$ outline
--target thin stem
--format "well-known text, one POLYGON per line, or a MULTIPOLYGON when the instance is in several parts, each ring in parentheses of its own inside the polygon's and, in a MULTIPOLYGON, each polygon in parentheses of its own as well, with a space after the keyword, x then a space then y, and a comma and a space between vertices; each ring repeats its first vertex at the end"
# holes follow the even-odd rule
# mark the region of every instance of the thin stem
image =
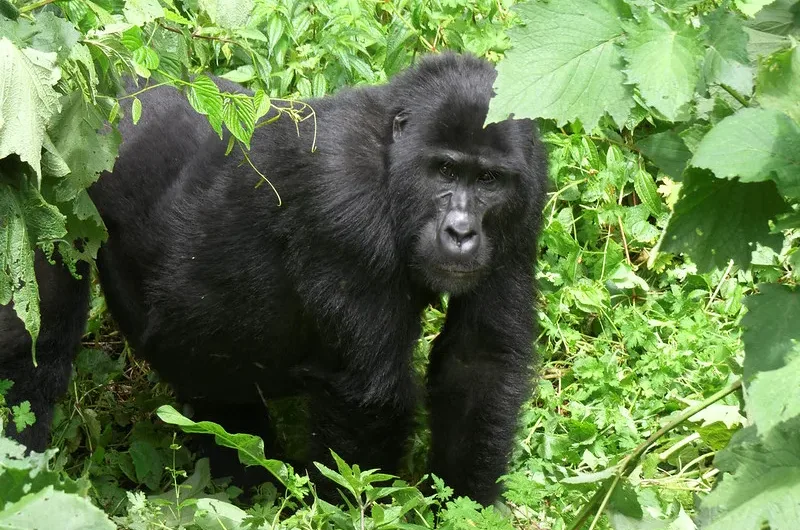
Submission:
POLYGON ((41 0, 25 6, 19 8, 19 13, 26 13, 34 10, 54 2, 55 0, 41 0))
POLYGON ((730 86, 722 82, 719 86, 727 92, 743 106, 748 108, 750 105, 743 95, 740 94, 737 90, 730 86))
MULTIPOLYGON (((598 489, 590 500, 581 511, 575 521, 568 530, 579 530, 592 512, 595 506, 610 497, 621 477, 630 474, 637 465, 639 460, 649 447, 670 431, 701 411, 730 394, 742 388, 742 380, 740 379, 699 403, 687 409, 648 438, 616 466, 617 470, 614 477, 610 478, 598 489)), ((604 511, 606 502, 602 502, 594 519, 597 520, 604 511)))

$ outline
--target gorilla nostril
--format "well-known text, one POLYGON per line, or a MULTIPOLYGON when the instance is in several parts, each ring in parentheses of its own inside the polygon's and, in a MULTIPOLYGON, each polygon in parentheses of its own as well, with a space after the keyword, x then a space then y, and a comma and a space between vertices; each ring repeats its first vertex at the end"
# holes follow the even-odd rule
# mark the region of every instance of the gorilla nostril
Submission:
MULTIPOLYGON (((458 248, 461 249, 465 244, 467 247, 471 247, 470 243, 474 240, 477 234, 474 230, 468 229, 458 229, 452 226, 447 226, 445 231, 458 248)), ((465 248, 463 250, 469 251, 471 249, 465 248)))
POLYGON ((446 228, 446 233, 455 241, 458 246, 461 246, 461 244, 475 236, 475 232, 471 230, 459 230, 451 226, 446 228))

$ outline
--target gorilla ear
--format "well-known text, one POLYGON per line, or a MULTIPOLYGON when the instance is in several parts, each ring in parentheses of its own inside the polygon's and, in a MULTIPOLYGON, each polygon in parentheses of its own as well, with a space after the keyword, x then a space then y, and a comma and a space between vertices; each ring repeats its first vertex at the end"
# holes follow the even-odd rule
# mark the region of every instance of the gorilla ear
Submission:
POLYGON ((393 140, 396 141, 401 137, 404 128, 409 117, 409 112, 404 110, 399 112, 394 118, 393 123, 393 140))

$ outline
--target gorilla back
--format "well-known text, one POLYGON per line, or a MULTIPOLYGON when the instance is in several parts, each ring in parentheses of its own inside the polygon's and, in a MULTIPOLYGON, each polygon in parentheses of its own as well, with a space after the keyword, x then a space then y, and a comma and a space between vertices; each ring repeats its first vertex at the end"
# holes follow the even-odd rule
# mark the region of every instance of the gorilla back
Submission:
POLYGON ((446 324, 434 343, 426 383, 433 442, 430 467, 458 491, 486 504, 494 501, 512 444, 518 410, 530 387, 534 323, 532 270, 545 184, 545 157, 529 120, 509 120, 483 128, 495 74, 490 64, 472 57, 449 54, 429 57, 383 86, 344 90, 335 96, 309 101, 317 119, 296 124, 285 116, 255 132, 250 159, 281 193, 281 206, 268 186, 254 187, 261 179, 237 153, 225 157, 226 146, 178 92, 165 87, 142 93, 143 117, 138 125, 122 124, 123 145, 113 173, 105 176, 89 191, 108 227, 109 237, 98 258, 99 275, 111 310, 125 336, 202 419, 216 420, 231 429, 258 431, 251 418, 266 418, 262 399, 303 392, 311 395, 312 458, 323 461, 330 446, 348 461, 393 470, 401 457, 418 394, 410 366, 413 347, 420 335, 420 312, 442 292, 451 293, 446 324))

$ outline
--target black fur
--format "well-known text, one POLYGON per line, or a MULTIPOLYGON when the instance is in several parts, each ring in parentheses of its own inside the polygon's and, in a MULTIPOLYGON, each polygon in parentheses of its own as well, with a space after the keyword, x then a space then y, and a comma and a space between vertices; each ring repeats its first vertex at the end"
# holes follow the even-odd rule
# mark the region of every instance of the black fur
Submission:
MULTIPOLYGON (((111 312, 129 341, 196 411, 227 411, 211 420, 235 425, 240 411, 261 410, 262 399, 304 392, 311 395, 313 458, 325 460, 328 445, 349 461, 393 470, 402 455, 418 393, 410 369, 412 349, 420 334, 420 312, 443 290, 451 293, 446 325, 433 346, 427 383, 433 441, 431 469, 461 493, 487 504, 495 499, 513 440, 518 410, 530 387, 534 323, 533 263, 545 184, 545 157, 530 120, 512 120, 482 128, 496 72, 489 64, 472 57, 449 54, 429 57, 385 86, 351 89, 310 102, 317 115, 316 152, 312 152, 313 120, 296 125, 286 117, 255 132, 250 158, 282 194, 282 207, 268 186, 253 188, 261 180, 237 152, 226 158, 225 145, 177 91, 162 87, 142 94, 143 117, 139 125, 122 124, 124 142, 114 171, 89 190, 110 232, 98 258, 99 273, 111 312)), ((0 341, 1 376, 19 381, 15 399, 31 398, 47 388, 37 408, 44 410, 65 387, 64 378, 40 384, 51 369, 43 365, 34 383, 23 338, 0 341), (14 363, 6 370, 9 350, 14 363)), ((83 292, 60 320, 45 318, 45 325, 75 327, 87 301, 83 292)), ((60 358, 53 366, 61 373, 73 353, 74 331, 56 351, 39 353, 60 358)), ((47 431, 38 429, 30 445, 41 449, 47 431)), ((54 283, 44 278, 42 290, 52 289, 54 283)))

